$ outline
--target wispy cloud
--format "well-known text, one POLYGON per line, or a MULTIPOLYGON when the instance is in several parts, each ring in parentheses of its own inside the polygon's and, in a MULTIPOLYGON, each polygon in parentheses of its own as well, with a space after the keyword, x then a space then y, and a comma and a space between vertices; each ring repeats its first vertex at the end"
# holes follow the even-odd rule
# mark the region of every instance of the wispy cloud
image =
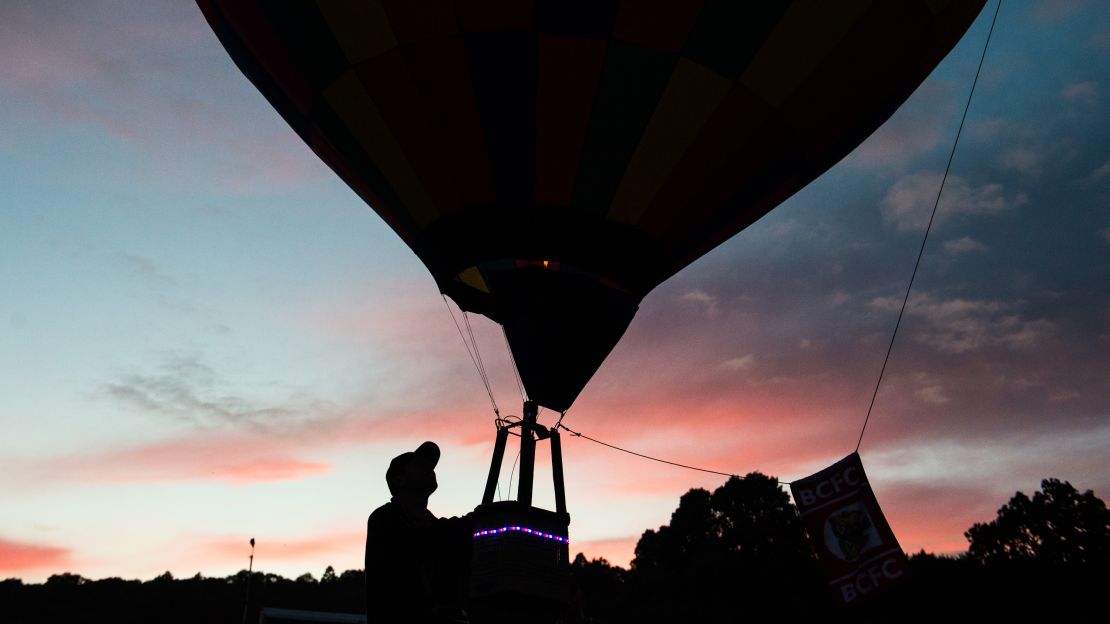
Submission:
POLYGON ((154 287, 173 287, 177 285, 177 281, 171 276, 159 269, 151 259, 142 255, 125 252, 118 252, 115 257, 122 268, 132 276, 154 287))
POLYGON ((908 102, 850 155, 847 162, 856 166, 872 168, 902 168, 924 154, 929 153, 947 139, 945 135, 948 125, 948 119, 954 106, 953 91, 949 83, 931 81, 923 85, 908 102))
POLYGON ((1033 21, 1042 24, 1049 24, 1058 22, 1070 16, 1083 9, 1086 2, 1085 0, 1043 0, 1040 2, 1030 5, 1031 9, 1029 15, 1033 21))
POLYGON ((1088 105, 1098 102, 1098 92, 1097 83, 1093 81, 1083 81, 1066 85, 1061 91, 1061 97, 1068 101, 1088 105))
POLYGON ((982 444, 952 436, 906 445, 893 444, 869 451, 865 457, 868 474, 897 534, 911 538, 902 543, 907 550, 926 549, 935 552, 966 550, 967 543, 959 536, 974 523, 993 520, 997 509, 1019 489, 1029 493, 1038 488, 1041 478, 1056 477, 1072 481, 1080 489, 1094 489, 1103 497, 1110 484, 1099 461, 1110 449, 1110 427, 1050 430, 1034 433, 1013 430, 1000 432, 991 437, 990 452, 985 452, 982 444), (1065 457, 1087 459, 1063 461, 1065 457))
POLYGON ((1034 150, 1026 147, 1015 147, 1006 150, 999 156, 999 162, 1003 169, 1017 172, 1028 175, 1037 175, 1041 173, 1041 155, 1034 150))
POLYGON ((945 241, 942 246, 945 253, 949 255, 960 255, 975 252, 983 252, 989 249, 986 245, 970 237, 965 236, 960 238, 945 241))
POLYGON ((238 486, 313 478, 332 472, 332 465, 322 458, 335 450, 369 444, 393 444, 399 448, 406 448, 413 444, 413 423, 436 423, 438 443, 468 447, 489 444, 491 437, 485 417, 478 417, 482 412, 461 406, 371 414, 356 409, 340 412, 328 412, 262 428, 206 427, 158 440, 103 447, 95 451, 19 460, 20 470, 28 484, 38 486, 50 482, 156 483, 161 482, 221 482, 238 486))
POLYGON ((719 312, 718 301, 717 297, 702 290, 692 290, 685 293, 681 296, 681 300, 692 302, 702 307, 705 315, 711 318, 716 317, 719 312))
POLYGON ((1107 179, 1110 179, 1110 161, 1107 161, 1089 173, 1083 180, 1083 182, 1092 185, 1107 179))
POLYGON ((945 386, 934 376, 924 373, 918 373, 915 377, 915 383, 914 396, 923 402, 932 405, 944 405, 952 402, 946 392, 945 386))
POLYGON ((244 463, 235 463, 216 467, 211 474, 211 478, 237 483, 254 483, 298 479, 323 474, 329 472, 331 466, 318 462, 306 462, 293 459, 274 458, 256 460, 244 463))
MULTIPOLYGON (((982 445, 973 440, 967 440, 951 434, 916 443, 911 446, 895 444, 870 451, 867 459, 869 470, 893 482, 961 486, 969 486, 1000 481, 1000 474, 1012 477, 1027 488, 1034 488, 1043 478, 1052 476, 1071 480, 1080 487, 1099 489, 1110 485, 1099 460, 1110 446, 1110 426, 1060 429, 1034 432, 1012 430, 993 436, 990 453, 984 453, 982 445), (1084 459, 1068 465, 1066 475, 1061 457, 1074 457, 1084 459)), ((996 490, 995 496, 1007 494, 996 490)))
POLYGON ((1110 51, 1110 28, 1104 28, 1091 35, 1088 44, 1091 47, 1102 52, 1110 51))
MULTIPOLYGON (((917 330, 916 339, 940 351, 954 354, 967 352, 986 347, 1001 347, 1024 350, 1036 347, 1053 334, 1056 325, 1045 319, 1026 319, 1021 315, 1019 303, 996 300, 958 298, 940 299, 929 293, 922 293, 911 297, 906 313, 924 320, 927 327, 917 330)), ((895 311, 901 306, 901 296, 874 298, 869 305, 878 310, 895 311)))
MULTIPOLYGON (((927 224, 939 190, 942 176, 939 172, 925 171, 904 176, 891 186, 879 204, 885 220, 901 231, 923 230, 927 224)), ((996 183, 975 185, 958 176, 949 175, 938 208, 934 227, 958 215, 997 215, 1024 204, 1029 200, 1024 193, 1007 193, 1003 185, 996 183)))
POLYGON ((102 386, 104 394, 119 403, 139 411, 154 415, 166 416, 202 427, 228 427, 261 430, 299 420, 318 418, 333 408, 329 403, 311 397, 294 395, 281 402, 264 401, 250 398, 228 391, 226 382, 197 353, 171 354, 150 373, 128 375, 102 386))
POLYGON ((301 460, 291 456, 299 450, 291 439, 269 440, 262 438, 237 435, 197 435, 175 438, 82 454, 71 454, 41 462, 35 471, 47 479, 133 483, 196 481, 220 481, 238 485, 301 479, 326 473, 331 469, 327 463, 301 460))
POLYGON ((12 70, 0 73, 0 94, 8 107, 21 111, 24 123, 12 133, 31 143, 41 141, 46 134, 68 128, 92 129, 131 148, 139 157, 134 179, 167 187, 190 189, 201 186, 238 194, 255 194, 296 187, 326 178, 327 170, 274 113, 264 114, 267 109, 233 65, 195 7, 173 2, 147 2, 135 7, 125 3, 71 4, 12 3, 0 7, 0 53, 12 70), (251 111, 236 118, 236 111, 251 111), (208 58, 198 63, 198 53, 208 58))
POLYGON ((755 364, 755 356, 752 354, 748 354, 741 356, 728 359, 723 362, 721 366, 730 371, 741 371, 751 369, 755 364))
POLYGON ((1049 395, 1048 400, 1052 402, 1066 402, 1075 400, 1081 398, 1082 394, 1074 390, 1068 390, 1061 390, 1049 395))

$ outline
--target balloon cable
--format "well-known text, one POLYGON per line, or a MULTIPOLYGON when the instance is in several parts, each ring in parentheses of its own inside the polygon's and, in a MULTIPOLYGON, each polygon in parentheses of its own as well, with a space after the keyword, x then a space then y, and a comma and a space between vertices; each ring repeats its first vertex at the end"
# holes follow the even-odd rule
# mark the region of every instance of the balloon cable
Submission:
POLYGON ((616 446, 593 438, 571 429, 561 424, 557 425, 573 436, 583 438, 609 448, 654 461, 679 467, 702 472, 720 475, 728 477, 739 477, 732 473, 709 470, 653 457, 616 446))
MULTIPOLYGON (((469 319, 469 313, 464 310, 462 314, 470 341, 473 346, 475 355, 479 369, 480 374, 488 390, 490 388, 488 372, 487 371, 480 353, 479 347, 469 319)), ((490 392, 492 400, 492 392, 490 392)))
MULTIPOLYGON (((520 450, 518 450, 513 462, 508 481, 508 489, 506 495, 506 500, 511 500, 512 481, 515 471, 520 455, 520 450)), ((519 491, 518 494, 519 497, 519 491)))
POLYGON ((965 106, 934 204, 905 294, 871 399, 855 448, 855 453, 859 451, 877 396, 908 301, 912 288, 938 208, 941 197, 965 123, 978 79, 980 75, 1002 2, 999 0, 994 14, 965 106))
MULTIPOLYGON (((675 462, 654 457, 616 446, 599 440, 573 430, 561 424, 562 417, 560 420, 553 428, 560 428, 566 431, 572 436, 582 438, 606 447, 642 458, 661 463, 696 471, 740 479, 744 479, 745 477, 732 473, 717 471, 693 466, 675 462)), ((790 485, 790 482, 776 481, 780 485, 790 485)))
POLYGON ((527 394, 523 386, 518 367, 509 342, 505 328, 502 325, 502 333, 504 337, 506 347, 514 374, 518 389, 520 393, 522 401, 527 401, 528 399, 527 394))
MULTIPOLYGON (((479 363, 480 361, 475 355, 466 339, 450 305, 447 300, 446 296, 441 293, 444 302, 470 358, 478 373, 486 390, 492 405, 496 418, 500 419, 499 411, 490 385, 488 379, 479 363)), ((473 335, 471 332, 471 337, 473 341, 473 335)), ((476 342, 474 347, 477 348, 476 342)))

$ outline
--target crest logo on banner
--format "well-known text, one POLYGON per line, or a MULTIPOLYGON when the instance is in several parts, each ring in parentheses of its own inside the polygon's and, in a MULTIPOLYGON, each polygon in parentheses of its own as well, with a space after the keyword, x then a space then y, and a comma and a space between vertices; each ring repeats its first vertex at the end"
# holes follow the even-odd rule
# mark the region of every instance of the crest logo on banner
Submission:
POLYGON ((884 517, 867 479, 858 453, 853 453, 841 461, 815 474, 791 483, 791 491, 810 537, 814 540, 819 560, 829 579, 829 586, 843 604, 851 604, 885 587, 904 580, 908 575, 907 559, 884 517))

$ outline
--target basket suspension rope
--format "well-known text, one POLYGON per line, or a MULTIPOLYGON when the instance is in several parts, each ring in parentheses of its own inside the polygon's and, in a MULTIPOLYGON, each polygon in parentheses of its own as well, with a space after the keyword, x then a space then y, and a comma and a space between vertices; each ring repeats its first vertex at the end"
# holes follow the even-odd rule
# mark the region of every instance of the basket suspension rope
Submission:
MULTIPOLYGON (((492 408, 495 414, 495 420, 500 420, 500 415, 499 410, 487 376, 481 363, 480 355, 476 355, 477 345, 475 341, 472 351, 471 345, 467 340, 463 333, 462 329, 445 295, 441 294, 441 296, 461 339, 474 366, 486 390, 491 403, 492 408)), ((471 331, 471 338, 473 341, 473 334, 471 331)), ((465 312, 463 312, 465 321, 465 312)), ((469 330, 469 321, 467 325, 469 330)))

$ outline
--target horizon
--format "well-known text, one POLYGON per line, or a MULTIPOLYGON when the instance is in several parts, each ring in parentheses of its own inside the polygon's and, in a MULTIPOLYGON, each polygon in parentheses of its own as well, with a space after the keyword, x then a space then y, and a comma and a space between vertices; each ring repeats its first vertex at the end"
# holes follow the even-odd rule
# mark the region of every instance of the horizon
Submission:
MULTIPOLYGON (((430 274, 402 241, 309 150, 235 67, 194 4, 162 2, 88 4, 13 2, 0 6, 0 52, 13 61, 0 75, 0 184, 6 200, 0 218, 0 442, 0 577, 39 582, 62 570, 89 578, 225 576, 248 556, 247 540, 255 536, 264 568, 292 579, 308 568, 361 569, 366 516, 389 498, 383 475, 391 457, 434 439, 443 450, 430 509, 438 515, 463 515, 480 501, 494 436, 490 403, 430 274)), ((1056 477, 1106 498, 1110 487, 1110 225, 1109 4, 1044 2, 1003 5, 908 308, 860 452, 879 502, 905 552, 965 552, 964 530, 989 519, 1016 491, 1033 492, 1043 478, 1056 477)), ((568 427, 608 443, 667 460, 742 475, 756 470, 788 482, 812 474, 853 451, 995 7, 990 1, 959 44, 892 118, 845 159, 758 221, 649 293, 627 332, 565 417, 568 427)), ((627 568, 640 533, 666 523, 684 491, 718 486, 723 478, 657 464, 566 435, 563 444, 572 550, 627 568)), ((520 414, 520 398, 499 326, 474 314, 472 322, 502 414, 520 414)), ((534 505, 554 508, 547 451, 537 452, 534 505)), ((539 423, 551 426, 555 413, 542 409, 539 423)), ((505 457, 501 492, 513 463, 505 457)))
MULTIPOLYGON (((335 578, 350 572, 363 573, 363 568, 335 569, 331 564, 325 564, 318 578, 309 570, 295 576, 284 577, 280 574, 271 573, 262 568, 254 569, 256 540, 252 537, 247 544, 250 546, 248 568, 242 568, 224 576, 206 575, 201 571, 197 571, 194 575, 188 576, 173 575, 169 570, 148 579, 130 578, 122 578, 117 576, 97 578, 81 578, 88 581, 117 580, 146 583, 162 579, 168 574, 175 580, 186 580, 199 578, 210 579, 231 578, 247 573, 254 575, 275 575, 290 581, 300 581, 303 577, 308 576, 312 582, 324 582, 324 578, 330 569, 335 578)), ((911 559, 920 556, 959 560, 976 560, 971 554, 970 549, 945 553, 927 552, 922 549, 916 552, 907 552, 906 555, 911 559)), ((573 562, 579 557, 585 557, 587 561, 604 563, 616 569, 627 571, 632 569, 631 564, 623 566, 610 562, 603 557, 589 558, 583 552, 579 552, 570 557, 573 562)), ((47 578, 34 583, 30 583, 18 577, 11 577, 0 579, 0 581, 19 581, 25 584, 41 584, 56 576, 67 576, 73 573, 59 571, 47 578)), ((791 493, 785 484, 779 483, 777 488, 783 492, 790 501, 790 506, 794 506, 791 493)), ((979 525, 993 524, 999 521, 999 516, 975 523, 979 525)), ((753 475, 768 476, 757 471, 736 478, 747 478, 753 475)), ((1090 491, 1074 490, 1076 494, 1090 494, 1090 491)), ((1041 483, 1043 489, 1046 482, 1053 479, 1047 476, 1041 483)), ((1020 491, 1015 493, 1015 498, 1026 494, 1020 491)), ((1003 507, 1007 507, 1015 499, 1011 498, 1003 507)), ((1068 481, 1061 481, 1066 486, 1073 487, 1068 481)), ((1037 490, 1033 495, 1040 495, 1042 490, 1037 490)), ((974 527, 969 527, 969 532, 974 527)), ((571 549, 572 554, 576 549, 571 549)))
MULTIPOLYGON (((90 581, 118 579, 128 581, 150 582, 161 578, 168 574, 172 576, 174 580, 186 580, 198 577, 205 578, 228 578, 248 572, 248 568, 243 568, 225 575, 207 575, 201 570, 192 575, 176 575, 168 570, 147 579, 112 576, 97 578, 80 577, 90 581)), ((277 574, 288 580, 296 581, 305 575, 311 576, 314 582, 321 582, 326 570, 330 568, 338 576, 348 572, 363 572, 363 568, 336 569, 330 564, 324 564, 318 578, 311 570, 307 570, 301 574, 287 577, 277 574)), ((258 558, 255 554, 256 540, 252 537, 243 550, 249 553, 249 560, 250 574, 265 575, 276 573, 269 572, 263 568, 253 569, 254 560, 258 558)), ((960 558, 967 554, 967 548, 963 550, 944 553, 927 552, 923 550, 905 553, 911 557, 922 555, 933 556, 943 558, 960 558)), ((571 552, 576 553, 570 557, 572 561, 581 555, 592 561, 601 560, 616 568, 627 570, 631 567, 631 563, 623 565, 609 561, 602 556, 594 557, 588 557, 583 551, 576 552, 572 547, 571 552)), ((51 577, 73 574, 67 571, 56 571, 56 572, 36 582, 30 582, 17 576, 0 578, 0 581, 18 580, 26 584, 43 584, 51 577)), ((789 489, 780 483, 779 488, 792 499, 789 489)), ((645 531, 654 528, 649 526, 645 531)), ((993 519, 983 519, 987 522, 993 519)))

